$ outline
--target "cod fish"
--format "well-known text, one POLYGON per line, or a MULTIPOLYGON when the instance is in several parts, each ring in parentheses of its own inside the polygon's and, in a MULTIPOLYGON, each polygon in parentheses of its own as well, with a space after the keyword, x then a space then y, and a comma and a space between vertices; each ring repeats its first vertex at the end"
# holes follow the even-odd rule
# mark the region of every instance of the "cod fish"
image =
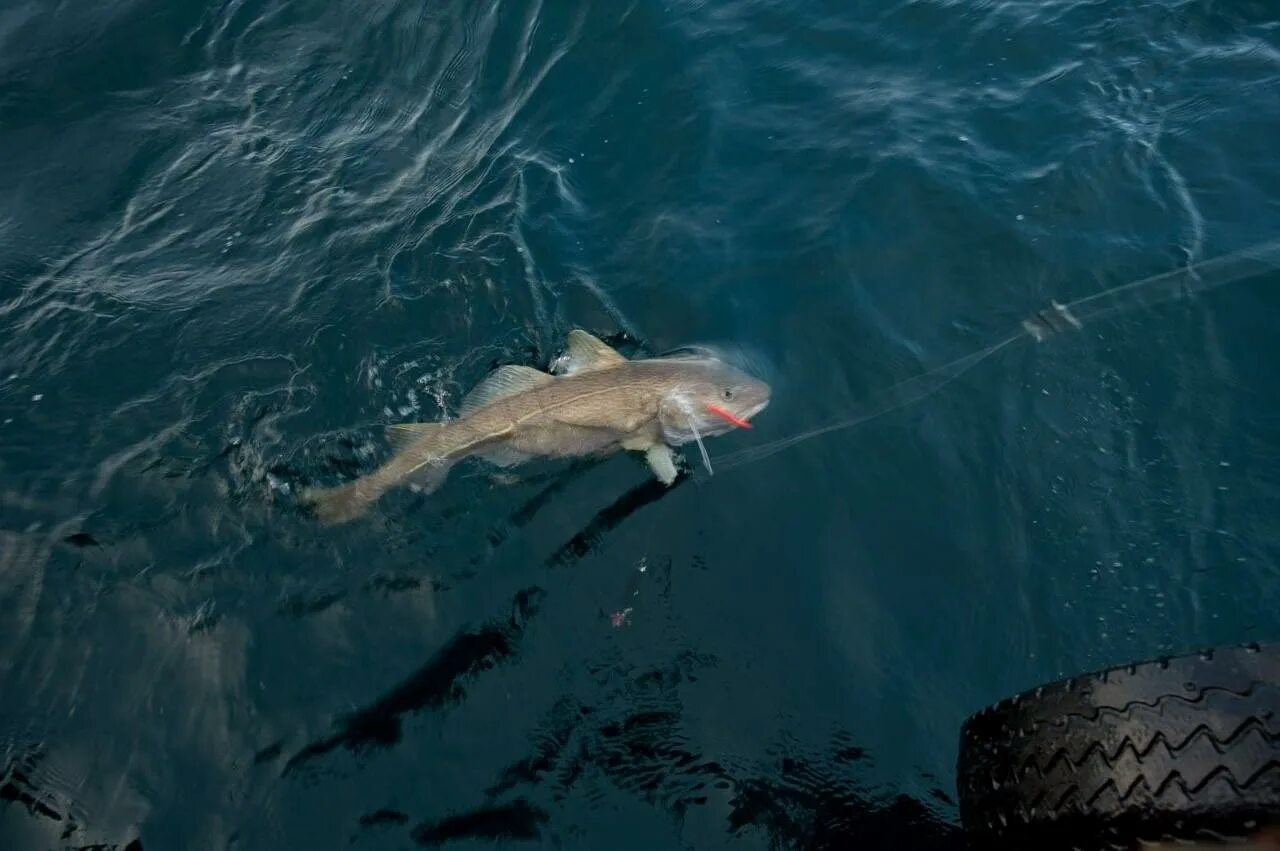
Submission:
POLYGON ((441 486, 454 464, 473 455, 505 468, 533 459, 609 454, 621 450, 643 452, 655 476, 669 486, 677 476, 673 447, 749 425, 749 420, 769 404, 770 386, 705 352, 630 361, 591 334, 576 329, 570 332, 558 376, 520 365, 500 366, 464 398, 457 420, 436 423, 403 423, 386 429, 395 453, 377 470, 345 485, 306 493, 322 523, 341 523, 360 516, 388 490, 409 483, 428 493, 441 486))

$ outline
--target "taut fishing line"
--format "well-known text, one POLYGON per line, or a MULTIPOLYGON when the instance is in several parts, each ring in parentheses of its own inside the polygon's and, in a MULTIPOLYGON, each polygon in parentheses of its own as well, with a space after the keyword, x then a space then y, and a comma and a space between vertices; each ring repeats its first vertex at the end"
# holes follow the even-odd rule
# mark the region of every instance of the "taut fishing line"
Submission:
POLYGON ((693 437, 697 444, 705 467, 709 475, 714 475, 710 458, 703 441, 696 426, 694 413, 690 402, 687 399, 679 398, 678 403, 686 415, 688 425, 693 437))
POLYGON ((717 464, 723 470, 765 458, 801 442, 829 433, 853 427, 915 403, 937 392, 1001 350, 1024 340, 1042 342, 1062 332, 1082 329, 1086 323, 1190 296, 1277 270, 1280 266, 1280 239, 1102 291, 1066 304, 1056 302, 1024 319, 1017 328, 1002 340, 959 359, 896 384, 872 396, 857 414, 787 437, 718 457, 717 464))

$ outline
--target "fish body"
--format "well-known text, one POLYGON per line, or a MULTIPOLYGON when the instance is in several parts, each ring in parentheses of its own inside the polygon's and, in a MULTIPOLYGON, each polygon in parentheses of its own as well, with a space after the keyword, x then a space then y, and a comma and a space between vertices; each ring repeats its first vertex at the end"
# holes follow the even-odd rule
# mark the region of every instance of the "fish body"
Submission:
POLYGON ((394 424, 387 431, 396 453, 377 470, 348 484, 308 494, 322 522, 337 523, 359 516, 385 492, 402 484, 413 484, 428 492, 440 486, 455 463, 475 455, 505 468, 533 459, 609 454, 620 450, 643 451, 656 476, 669 485, 676 477, 673 447, 743 426, 769 403, 768 385, 706 353, 631 361, 585 331, 570 331, 560 376, 521 366, 501 366, 465 398, 458 418, 449 422, 394 424))

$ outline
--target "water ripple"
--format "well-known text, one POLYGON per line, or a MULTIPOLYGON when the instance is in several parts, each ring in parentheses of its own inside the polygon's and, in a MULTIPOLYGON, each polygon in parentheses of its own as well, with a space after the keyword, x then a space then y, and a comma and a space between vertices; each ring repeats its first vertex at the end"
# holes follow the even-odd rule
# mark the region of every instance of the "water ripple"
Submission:
POLYGON ((593 843, 623 827, 648 845, 892 846, 956 848, 949 792, 955 730, 967 710, 1055 675, 1192 644, 1261 637, 1274 618, 1279 436, 1272 385, 1274 298, 1244 286, 989 361, 922 404, 724 475, 683 474, 679 488, 660 488, 636 458, 495 472, 469 465, 436 496, 396 495, 363 525, 319 531, 296 499, 300 488, 349 478, 385 457, 384 424, 454 416, 464 393, 497 364, 549 365, 571 327, 589 327, 631 355, 713 338, 757 351, 774 366, 775 401, 755 432, 723 438, 728 453, 843 416, 894 382, 987 346, 1033 310, 1269 238, 1279 222, 1280 27, 1260 4, 900 0, 447 3, 121 0, 112 3, 8 4, 0 22, 0 611, 1 826, 30 845, 323 846, 338 836, 430 844, 489 837, 593 843))

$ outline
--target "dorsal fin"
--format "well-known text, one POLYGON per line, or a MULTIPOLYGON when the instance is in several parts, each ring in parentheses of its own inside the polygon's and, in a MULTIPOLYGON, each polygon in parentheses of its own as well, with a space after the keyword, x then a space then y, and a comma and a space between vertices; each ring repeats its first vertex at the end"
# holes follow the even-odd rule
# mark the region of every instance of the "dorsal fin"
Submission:
POLYGON ((567 334, 567 349, 561 361, 560 373, 566 375, 607 368, 627 362, 620 353, 594 336, 580 329, 574 329, 567 334))
POLYGON ((395 451, 399 451, 420 441, 424 438, 438 435, 445 426, 445 423, 402 423, 388 426, 385 431, 386 436, 395 451))
POLYGON ((506 365, 498 368, 482 381, 463 399, 459 413, 459 417, 466 417, 500 399, 541 387, 555 380, 553 376, 530 367, 517 365, 506 365))

